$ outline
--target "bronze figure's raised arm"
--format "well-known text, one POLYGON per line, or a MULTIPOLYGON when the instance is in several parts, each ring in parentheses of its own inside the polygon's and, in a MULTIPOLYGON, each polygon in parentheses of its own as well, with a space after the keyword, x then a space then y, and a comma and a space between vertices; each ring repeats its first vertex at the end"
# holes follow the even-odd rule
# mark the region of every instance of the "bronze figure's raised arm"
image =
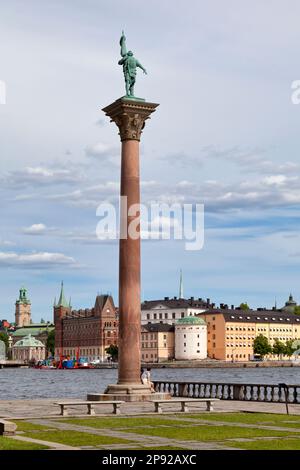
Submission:
POLYGON ((120 39, 120 43, 121 49, 120 53, 122 57, 118 64, 123 66, 123 70, 125 82, 126 92, 126 96, 130 97, 134 97, 134 87, 136 79, 136 68, 138 67, 142 69, 145 74, 147 74, 146 69, 142 65, 133 55, 132 51, 127 52, 126 43, 126 38, 122 30, 122 35, 120 39))

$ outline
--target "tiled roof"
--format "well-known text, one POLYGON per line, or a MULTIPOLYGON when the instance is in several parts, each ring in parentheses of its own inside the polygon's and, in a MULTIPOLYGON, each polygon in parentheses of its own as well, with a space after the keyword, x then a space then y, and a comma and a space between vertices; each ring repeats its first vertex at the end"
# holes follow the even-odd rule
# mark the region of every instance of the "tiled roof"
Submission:
POLYGON ((48 331, 49 332, 53 330, 55 325, 51 324, 38 324, 36 325, 32 324, 31 326, 18 328, 13 332, 12 331, 12 336, 16 337, 23 336, 31 335, 32 336, 37 336, 43 333, 48 331))
POLYGON ((295 315, 295 314, 282 311, 266 310, 248 310, 214 309, 209 309, 204 313, 199 315, 223 315, 225 322, 229 322, 264 323, 282 323, 299 324, 300 327, 300 315, 295 315))
POLYGON ((164 298, 166 299, 151 300, 147 302, 147 300, 142 303, 141 308, 142 310, 146 310, 155 308, 156 306, 161 305, 168 309, 183 308, 198 308, 207 309, 210 305, 203 299, 189 298, 191 299, 164 298))
POLYGON ((199 324, 206 325, 206 323, 201 317, 197 316, 186 316, 186 317, 178 319, 176 322, 176 324, 199 324))
POLYGON ((155 324, 150 324, 142 325, 142 332, 144 328, 145 329, 149 332, 170 332, 174 331, 174 325, 172 325, 161 323, 153 323, 155 324))

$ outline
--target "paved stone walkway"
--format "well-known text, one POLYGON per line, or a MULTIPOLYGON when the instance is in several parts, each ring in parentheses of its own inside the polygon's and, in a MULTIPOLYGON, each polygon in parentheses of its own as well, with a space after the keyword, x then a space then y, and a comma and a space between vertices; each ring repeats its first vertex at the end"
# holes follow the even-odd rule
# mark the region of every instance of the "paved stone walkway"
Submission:
POLYGON ((15 435, 17 436, 12 436, 9 438, 16 440, 23 441, 31 443, 40 444, 47 446, 54 450, 81 450, 78 448, 74 447, 63 444, 42 440, 32 438, 20 435, 15 435))
MULTIPOLYGON (((79 431, 95 435, 102 435, 131 440, 142 445, 146 445, 154 447, 159 446, 183 447, 187 449, 203 449, 226 450, 230 448, 226 446, 217 444, 218 443, 191 441, 184 441, 156 436, 147 436, 128 432, 125 427, 122 430, 94 428, 86 426, 72 424, 59 422, 55 420, 29 420, 35 424, 39 424, 55 428, 61 430, 79 431)), ((119 448, 119 444, 117 444, 115 448, 119 448)), ((107 448, 113 448, 110 444, 107 448)), ((130 442, 126 447, 130 446, 130 442)))
MULTIPOLYGON (((110 429, 95 428, 64 422, 59 413, 59 407, 53 404, 59 399, 43 399, 39 400, 30 400, 0 401, 0 417, 8 419, 24 418, 34 424, 39 424, 54 430, 78 431, 92 435, 106 436, 114 438, 127 439, 132 442, 117 444, 74 447, 50 441, 45 441, 38 439, 38 431, 35 439, 33 430, 30 438, 20 432, 11 439, 45 445, 52 450, 56 449, 63 450, 97 449, 118 450, 134 448, 141 446, 145 448, 162 447, 170 447, 194 450, 238 450, 238 443, 262 440, 275 440, 279 437, 260 436, 253 438, 232 438, 225 441, 192 441, 156 436, 137 434, 123 427, 110 429)), ((189 413, 174 414, 179 412, 178 404, 171 403, 164 406, 165 413, 161 414, 154 413, 153 403, 124 403, 121 407, 121 417, 132 417, 140 415, 159 418, 161 427, 169 427, 167 420, 178 421, 178 428, 209 426, 225 426, 254 429, 260 429, 272 431, 284 431, 290 433, 289 439, 300 439, 300 428, 293 427, 292 418, 287 416, 285 422, 290 426, 286 427, 275 424, 268 426, 264 424, 231 422, 222 420, 222 413, 244 411, 253 412, 276 413, 286 413, 285 404, 256 402, 224 401, 215 402, 214 409, 220 415, 211 419, 200 418, 189 416, 193 412, 210 415, 205 410, 205 404, 191 404, 189 413), (161 423, 165 418, 166 424, 161 423)), ((69 407, 69 417, 87 417, 85 408, 69 407)), ((110 405, 103 405, 100 416, 113 417, 110 405)), ((291 414, 300 414, 300 405, 289 405, 291 414)), ((153 426, 140 423, 142 428, 153 428, 153 426)), ((134 427, 138 429, 139 425, 134 427)))
MULTIPOLYGON (((17 400, 0 400, 0 418, 46 418, 59 416, 59 407, 53 402, 62 401, 68 401, 68 398, 60 399, 55 398, 51 399, 17 400)), ((285 403, 246 402, 240 401, 231 401, 221 400, 214 403, 214 412, 234 412, 245 411, 275 413, 286 413, 285 403)), ((153 403, 144 403, 126 403, 121 406, 122 415, 127 416, 131 416, 137 414, 153 414, 154 408, 153 403)), ((82 416, 86 414, 86 409, 82 408, 75 408, 69 407, 69 414, 72 416, 82 416)), ((171 405, 164 405, 164 410, 169 413, 179 412, 179 405, 169 404, 171 405)), ((190 405, 190 411, 205 412, 206 404, 190 405)), ((289 404, 290 414, 300 414, 300 404, 289 404)), ((111 405, 101 406, 101 414, 110 416, 112 412, 111 405)))

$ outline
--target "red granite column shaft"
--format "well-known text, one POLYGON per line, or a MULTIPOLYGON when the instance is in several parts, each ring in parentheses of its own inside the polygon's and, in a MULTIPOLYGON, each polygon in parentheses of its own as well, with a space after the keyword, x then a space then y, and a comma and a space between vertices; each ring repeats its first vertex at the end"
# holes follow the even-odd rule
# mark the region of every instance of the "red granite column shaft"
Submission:
POLYGON ((123 97, 102 110, 118 125, 122 145, 121 166, 121 212, 120 217, 122 230, 119 247, 119 335, 118 343, 119 349, 118 384, 108 386, 105 393, 118 397, 130 395, 133 400, 137 393, 150 393, 150 386, 141 384, 140 375, 141 358, 140 343, 141 339, 140 290, 140 232, 139 221, 140 199, 139 152, 139 142, 145 122, 156 109, 158 104, 147 102, 141 99, 135 99, 123 97), (133 225, 138 228, 132 234, 127 231, 133 225), (128 212, 135 205, 136 212, 129 216, 128 212))
POLYGON ((139 215, 140 193, 139 160, 139 140, 123 140, 122 145, 121 168, 121 204, 120 225, 125 228, 124 234, 126 238, 120 239, 119 254, 119 362, 118 384, 122 384, 128 383, 140 384, 140 370, 141 366, 140 357, 140 339, 141 331, 140 320, 141 316, 140 311, 141 306, 140 297, 140 238, 139 215), (133 231, 133 238, 128 231, 130 224, 135 225, 138 229, 133 231), (132 215, 128 215, 128 212, 134 204, 138 210, 132 215))

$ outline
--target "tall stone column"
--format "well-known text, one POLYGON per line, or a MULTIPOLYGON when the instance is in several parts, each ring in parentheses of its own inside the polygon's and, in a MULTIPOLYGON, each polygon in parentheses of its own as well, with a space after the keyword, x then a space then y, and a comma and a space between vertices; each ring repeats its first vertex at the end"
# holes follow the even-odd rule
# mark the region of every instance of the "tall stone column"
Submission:
POLYGON ((141 347, 140 343, 141 333, 140 265, 140 241, 139 210, 138 211, 138 224, 136 214, 128 215, 133 205, 139 209, 140 201, 139 145, 140 138, 146 121, 159 105, 131 98, 121 98, 105 108, 103 110, 119 128, 119 133, 122 144, 121 157, 121 195, 120 220, 121 237, 119 243, 119 355, 118 384, 109 386, 106 393, 115 395, 124 394, 144 394, 150 388, 141 384, 140 374, 141 366, 141 347), (138 227, 135 236, 131 238, 128 228, 133 221, 138 227))

